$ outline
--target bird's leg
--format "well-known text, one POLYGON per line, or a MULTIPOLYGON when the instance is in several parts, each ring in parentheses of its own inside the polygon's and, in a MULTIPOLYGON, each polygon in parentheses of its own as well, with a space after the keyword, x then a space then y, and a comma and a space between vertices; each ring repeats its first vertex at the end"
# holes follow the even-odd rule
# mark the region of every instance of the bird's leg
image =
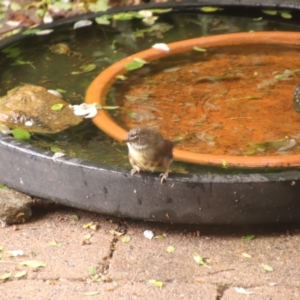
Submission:
POLYGON ((133 166, 133 169, 131 171, 131 175, 135 175, 133 174, 138 173, 140 172, 140 168, 136 166, 133 166))
POLYGON ((172 162, 172 159, 168 159, 166 160, 165 158, 164 162, 165 172, 160 174, 159 177, 161 177, 161 184, 166 180, 169 174, 170 170, 170 166, 172 162))
POLYGON ((161 177, 161 184, 166 180, 170 171, 168 168, 165 172, 160 174, 159 177, 161 177))

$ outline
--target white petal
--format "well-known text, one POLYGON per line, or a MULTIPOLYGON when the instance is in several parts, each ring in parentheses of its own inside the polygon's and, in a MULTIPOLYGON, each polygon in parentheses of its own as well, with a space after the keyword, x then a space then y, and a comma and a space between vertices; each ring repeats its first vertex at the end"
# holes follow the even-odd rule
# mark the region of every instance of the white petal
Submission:
POLYGON ((18 25, 22 22, 18 21, 8 21, 4 22, 9 26, 14 27, 20 26, 18 25))
POLYGON ((59 158, 65 155, 65 154, 60 152, 56 152, 52 157, 52 159, 55 163, 57 160, 57 158, 59 158))
POLYGON ((254 294, 254 292, 248 291, 241 287, 234 287, 234 288, 236 292, 241 294, 248 295, 254 294))
POLYGON ((151 240, 152 238, 153 240, 154 235, 153 231, 149 230, 145 230, 144 233, 143 233, 146 238, 151 240))
POLYGON ((46 23, 52 23, 53 21, 53 19, 50 13, 47 11, 44 16, 43 18, 43 22, 46 23))
POLYGON ((161 50, 166 51, 170 51, 170 49, 167 44, 163 43, 156 43, 158 44, 154 44, 152 47, 152 48, 161 50))
POLYGON ((13 257, 17 256, 21 256, 24 255, 24 251, 20 250, 10 250, 12 251, 7 251, 7 254, 10 256, 15 256, 13 257))
POLYGON ((89 109, 89 114, 86 115, 85 118, 92 118, 96 116, 98 112, 98 109, 94 106, 89 109))
POLYGON ((26 121, 24 124, 24 125, 29 127, 33 125, 33 121, 26 121))
POLYGON ((73 27, 75 29, 87 26, 90 26, 92 23, 92 21, 88 20, 81 20, 77 22, 76 22, 73 27))
POLYGON ((62 98, 62 96, 58 91, 54 90, 48 90, 48 92, 58 97, 62 98))
POLYGON ((34 34, 38 35, 45 35, 49 34, 55 30, 52 29, 47 29, 45 30, 39 31, 34 34))

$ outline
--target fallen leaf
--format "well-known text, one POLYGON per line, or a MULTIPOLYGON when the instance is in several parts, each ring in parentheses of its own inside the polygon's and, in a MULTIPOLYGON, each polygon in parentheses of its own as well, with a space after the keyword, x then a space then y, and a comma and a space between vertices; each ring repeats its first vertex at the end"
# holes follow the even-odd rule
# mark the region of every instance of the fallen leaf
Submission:
POLYGON ((27 271, 21 271, 17 273, 13 276, 16 278, 20 278, 23 277, 27 275, 27 271))
POLYGON ((95 291, 88 291, 90 292, 86 292, 85 291, 84 296, 94 296, 99 294, 99 292, 95 291))
POLYGON ((31 268, 35 268, 44 267, 47 265, 45 263, 41 261, 29 260, 30 261, 26 261, 20 262, 20 265, 26 266, 31 268))
POLYGON ((255 237, 255 235, 247 235, 249 236, 244 236, 240 239, 243 241, 249 241, 254 239, 255 237))
POLYGON ((174 253, 175 249, 173 246, 168 246, 166 250, 168 253, 174 253))
POLYGON ((50 241, 49 245, 50 243, 50 245, 58 248, 62 246, 62 243, 58 243, 54 240, 50 241))
POLYGON ((131 237, 129 236, 125 236, 122 238, 122 242, 125 243, 129 243, 131 239, 131 237))
POLYGON ((5 273, 1 275, 0 276, 0 280, 4 280, 2 281, 9 279, 11 277, 11 273, 5 273))
POLYGON ((262 266, 264 270, 268 272, 272 272, 273 270, 274 269, 270 266, 265 264, 260 265, 262 266))
POLYGON ((162 288, 164 284, 163 283, 162 281, 158 281, 153 279, 149 279, 151 280, 148 280, 148 284, 149 283, 157 287, 162 288))

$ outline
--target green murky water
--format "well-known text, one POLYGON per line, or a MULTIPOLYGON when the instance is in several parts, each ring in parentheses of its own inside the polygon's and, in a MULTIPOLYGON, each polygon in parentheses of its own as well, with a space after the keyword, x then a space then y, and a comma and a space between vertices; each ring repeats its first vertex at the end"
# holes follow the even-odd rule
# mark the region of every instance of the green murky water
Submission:
MULTIPOLYGON (((207 14, 201 13, 197 10, 188 12, 175 12, 160 14, 154 28, 145 26, 141 19, 136 19, 124 21, 114 21, 108 26, 99 25, 95 23, 91 26, 74 30, 72 25, 58 27, 51 34, 43 36, 29 36, 10 46, 10 49, 3 49, 0 58, 0 96, 5 95, 7 91, 23 83, 39 85, 49 89, 57 89, 64 90, 63 98, 73 104, 79 104, 83 102, 86 89, 92 80, 103 70, 115 62, 131 54, 148 48, 157 43, 167 43, 196 37, 253 30, 255 31, 272 30, 300 31, 300 26, 292 21, 298 19, 293 15, 293 20, 286 20, 281 17, 268 16, 259 10, 240 9, 236 11, 228 8, 221 13, 207 14), (53 53, 51 46, 65 42, 72 52, 62 54, 53 53), (75 71, 79 71, 88 64, 96 64, 97 67, 93 71, 76 75, 70 74, 75 71), (244 14, 246 17, 238 17, 244 14)), ((34 134, 30 143, 38 147, 49 150, 55 146, 63 150, 67 155, 115 166, 130 169, 127 154, 127 147, 115 141, 97 129, 89 119, 81 124, 57 134, 51 135, 34 134)), ((229 173, 226 169, 199 166, 179 162, 175 162, 172 166, 173 171, 179 173, 201 173, 205 172, 220 173, 229 173)), ((232 170, 229 172, 245 173, 247 170, 232 170)))

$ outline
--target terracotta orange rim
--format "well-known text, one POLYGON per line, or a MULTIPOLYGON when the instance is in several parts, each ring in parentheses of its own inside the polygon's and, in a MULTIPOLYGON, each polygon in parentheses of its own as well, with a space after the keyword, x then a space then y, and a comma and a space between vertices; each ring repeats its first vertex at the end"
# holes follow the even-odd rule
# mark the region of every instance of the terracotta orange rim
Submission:
MULTIPOLYGON (((136 57, 141 58, 149 62, 164 57, 179 53, 190 51, 196 46, 204 48, 233 45, 246 44, 261 44, 300 45, 300 34, 296 32, 248 32, 244 33, 238 33, 197 38, 193 39, 185 40, 168 44, 170 51, 165 51, 152 48, 135 54, 119 61, 106 69, 95 78, 90 85, 86 93, 85 102, 90 104, 95 103, 106 106, 106 96, 109 89, 116 80, 116 75, 122 75, 126 73, 124 66, 130 62, 136 57)), ((196 153, 182 150, 174 148, 174 156, 176 160, 199 164, 210 165, 245 167, 285 167, 300 166, 300 155, 272 156, 265 156, 261 157, 247 156, 213 155, 196 153)), ((120 141, 125 139, 127 132, 115 122, 106 110, 99 110, 98 115, 92 119, 95 125, 113 138, 120 141)))

